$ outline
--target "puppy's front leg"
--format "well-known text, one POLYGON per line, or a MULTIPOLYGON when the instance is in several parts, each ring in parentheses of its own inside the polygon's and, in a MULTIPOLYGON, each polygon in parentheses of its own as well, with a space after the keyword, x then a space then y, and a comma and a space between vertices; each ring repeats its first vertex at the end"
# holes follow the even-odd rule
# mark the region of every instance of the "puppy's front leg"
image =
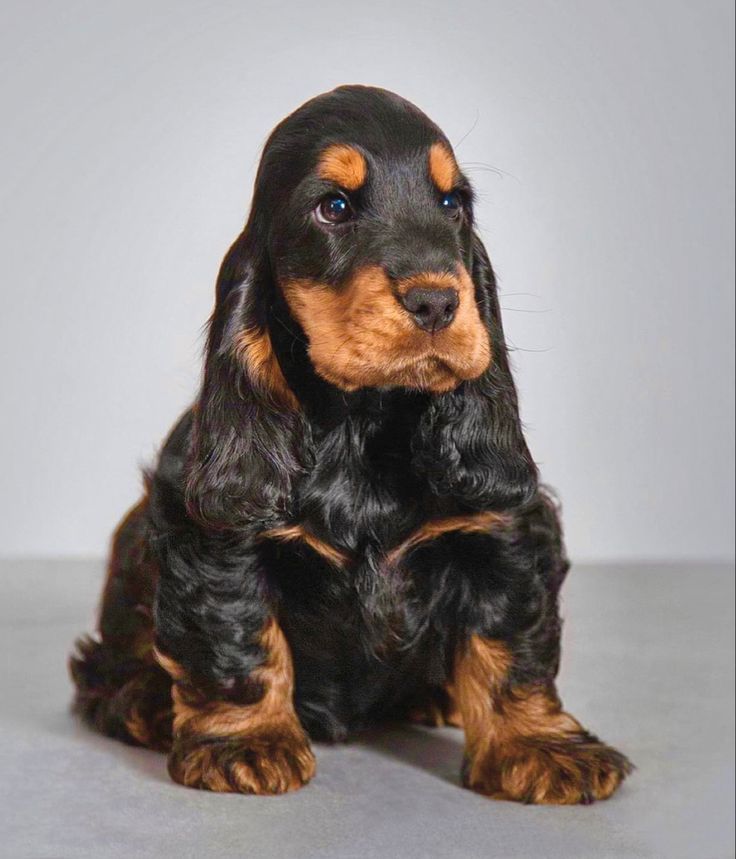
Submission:
POLYGON ((173 679, 174 740, 168 763, 169 773, 174 780, 187 786, 211 790, 260 794, 278 794, 299 788, 312 778, 315 768, 315 761, 306 736, 293 708, 293 670, 288 645, 276 620, 270 617, 262 631, 258 644, 263 649, 263 663, 246 679, 253 701, 243 700, 239 702, 213 697, 212 692, 204 690, 181 665, 159 652, 157 658, 173 679))
POLYGON ((458 648, 455 661, 455 690, 466 733, 466 752, 463 777, 466 786, 491 797, 531 803, 554 804, 588 803, 609 797, 632 769, 625 756, 588 733, 577 720, 563 710, 552 681, 517 686, 510 681, 512 659, 510 651, 502 642, 473 635, 458 648))
POLYGON ((278 794, 297 789, 310 780, 316 768, 313 753, 293 706, 294 672, 289 645, 274 614, 270 612, 263 594, 263 574, 248 551, 234 558, 230 547, 227 563, 215 563, 216 552, 201 556, 193 564, 185 539, 178 544, 176 554, 167 553, 159 587, 156 616, 158 660, 172 678, 173 719, 173 743, 168 762, 169 775, 180 784, 208 790, 260 794, 278 794))

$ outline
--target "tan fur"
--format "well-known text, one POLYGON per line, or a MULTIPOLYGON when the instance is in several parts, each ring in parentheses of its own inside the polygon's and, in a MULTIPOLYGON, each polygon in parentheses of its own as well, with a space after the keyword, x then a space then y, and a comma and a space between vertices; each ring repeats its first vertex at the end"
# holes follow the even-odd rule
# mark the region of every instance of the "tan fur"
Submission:
MULTIPOLYGON (((471 533, 483 533, 508 527, 513 518, 506 514, 489 511, 479 513, 431 520, 419 528, 386 555, 386 561, 390 564, 397 564, 407 551, 424 542, 430 541, 450 532, 471 533)), ((261 539, 274 539, 286 541, 302 541, 331 564, 337 567, 343 567, 351 562, 349 555, 311 534, 303 525, 296 524, 272 529, 261 533, 261 539)))
POLYGON ((512 656, 503 644, 474 635, 457 653, 454 676, 455 692, 466 734, 467 784, 476 791, 498 798, 545 804, 572 804, 606 798, 617 788, 627 771, 614 757, 615 753, 603 744, 586 734, 577 720, 562 710, 560 702, 550 689, 540 686, 510 689, 507 682, 512 656))
POLYGON ((351 146, 343 144, 337 144, 328 147, 321 155, 317 168, 317 173, 321 178, 335 183, 342 188, 352 191, 359 189, 365 182, 367 175, 367 166, 365 158, 358 150, 351 146))
POLYGON ((444 143, 434 143, 429 150, 429 171, 431 179, 439 190, 446 193, 454 188, 459 176, 459 171, 454 156, 444 143))
POLYGON ((443 286, 451 283, 458 293, 459 304, 454 321, 445 329, 433 335, 419 329, 401 306, 383 269, 378 266, 367 266, 358 270, 342 290, 337 290, 325 284, 307 279, 294 279, 283 284, 283 290, 292 311, 309 338, 309 354, 316 371, 328 381, 347 391, 370 386, 402 386, 434 392, 452 391, 463 380, 476 378, 486 370, 491 358, 490 342, 477 308, 473 283, 466 270, 460 266, 455 275, 423 275, 397 285, 397 290, 405 290, 432 277, 443 286))
POLYGON ((160 751, 168 751, 171 746, 171 720, 172 716, 171 703, 153 712, 143 712, 141 708, 145 703, 145 695, 148 690, 144 687, 142 691, 142 696, 140 702, 135 702, 125 718, 125 725, 130 735, 136 742, 144 747, 160 751))
POLYGON ((277 622, 272 618, 266 623, 259 642, 266 655, 264 663, 252 672, 250 679, 254 685, 262 687, 262 696, 256 703, 243 705, 221 700, 209 701, 195 688, 180 665, 160 652, 155 655, 174 681, 172 696, 174 708, 174 746, 170 763, 171 776, 186 785, 219 791, 236 791, 250 793, 279 793, 298 788, 312 778, 315 766, 314 758, 293 706, 294 677, 292 661, 288 644, 277 622), (221 738, 222 744, 213 743, 206 738, 221 738), (178 755, 177 742, 186 751, 178 755))
POLYGON ((144 746, 149 746, 151 739, 151 733, 148 721, 140 712, 138 709, 134 709, 129 714, 125 721, 125 725, 128 731, 137 742, 144 746))
POLYGON ((246 369, 252 383, 279 404, 292 410, 297 410, 299 405, 284 376, 273 348, 269 333, 259 328, 249 328, 242 331, 237 337, 235 349, 238 358, 246 369))
POLYGON ((499 642, 485 640, 474 634, 465 647, 460 649, 456 658, 454 677, 454 685, 457 703, 462 715, 466 736, 466 750, 472 760, 483 752, 492 739, 491 730, 494 726, 496 715, 492 701, 497 697, 511 665, 511 657, 506 647, 499 642))
POLYGON ((186 679, 186 673, 180 664, 169 657, 157 648, 154 648, 154 655, 158 663, 169 675, 174 682, 179 682, 186 679))
POLYGON ((272 529, 261 534, 261 538, 268 538, 286 541, 301 541, 336 567, 342 567, 350 561, 348 555, 316 537, 299 524, 272 529))
POLYGON ((425 523, 387 555, 388 562, 394 564, 408 551, 421 543, 430 541, 450 532, 471 533, 486 533, 492 530, 507 528, 512 523, 512 517, 508 515, 491 511, 485 511, 479 513, 431 520, 425 523))

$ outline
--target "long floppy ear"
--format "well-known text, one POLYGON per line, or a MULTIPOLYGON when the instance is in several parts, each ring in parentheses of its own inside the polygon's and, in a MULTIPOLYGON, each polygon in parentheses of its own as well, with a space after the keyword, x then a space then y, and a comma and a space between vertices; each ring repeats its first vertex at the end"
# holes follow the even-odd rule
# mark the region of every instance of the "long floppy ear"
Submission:
POLYGON ((302 449, 306 433, 296 398, 286 382, 273 349, 267 323, 267 309, 270 293, 269 274, 256 252, 257 241, 245 232, 234 244, 224 259, 218 280, 215 310, 210 320, 203 381, 195 414, 186 489, 187 510, 198 522, 214 528, 249 527, 258 530, 283 521, 289 514, 293 480, 302 468, 302 449))
POLYGON ((421 420, 413 441, 414 464, 427 478, 434 494, 440 499, 453 499, 468 509, 507 509, 524 503, 532 498, 538 487, 538 472, 523 435, 519 414, 517 393, 510 369, 498 302, 495 277, 486 251, 480 239, 474 234, 470 269, 480 310, 488 327, 492 350, 491 365, 479 379, 463 383, 456 390, 433 399, 421 420))

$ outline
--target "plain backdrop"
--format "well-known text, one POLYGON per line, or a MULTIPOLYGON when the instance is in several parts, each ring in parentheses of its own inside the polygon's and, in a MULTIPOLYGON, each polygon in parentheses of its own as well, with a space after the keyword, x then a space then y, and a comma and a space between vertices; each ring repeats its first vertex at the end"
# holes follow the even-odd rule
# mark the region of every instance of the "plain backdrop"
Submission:
POLYGON ((730 0, 574 0, 423 2, 208 2, 204 0, 5 2, 0 30, 1 452, 0 553, 7 555, 101 555, 115 522, 139 494, 138 466, 151 460, 164 434, 197 390, 204 323, 210 311, 218 262, 244 222, 261 144, 275 123, 309 97, 345 82, 389 87, 415 102, 444 128, 479 193, 478 220, 496 268, 530 443, 546 480, 557 488, 565 505, 569 546, 576 560, 727 559, 733 552, 734 129, 733 4, 730 0))

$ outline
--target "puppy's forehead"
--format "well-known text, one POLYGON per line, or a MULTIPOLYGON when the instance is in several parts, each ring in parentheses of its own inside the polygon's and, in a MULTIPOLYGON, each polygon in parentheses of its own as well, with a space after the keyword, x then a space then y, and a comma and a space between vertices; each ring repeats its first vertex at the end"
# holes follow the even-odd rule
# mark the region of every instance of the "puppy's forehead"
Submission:
POLYGON ((445 190, 450 178, 457 170, 449 145, 442 131, 416 106, 395 94, 379 88, 360 86, 343 86, 310 100, 285 119, 275 130, 265 154, 281 159, 285 155, 294 169, 304 174, 316 170, 318 174, 348 188, 366 180, 372 165, 376 169, 385 164, 420 167, 424 173, 429 169, 431 152, 431 174, 437 185, 445 190))
POLYGON ((448 192, 454 188, 458 182, 460 173, 457 163, 449 146, 444 141, 436 141, 419 149, 409 149, 404 152, 398 151, 395 145, 390 152, 375 154, 366 152, 365 147, 348 143, 329 143, 319 152, 315 169, 319 178, 332 182, 349 191, 359 190, 366 182, 372 165, 374 169, 383 163, 384 168, 387 164, 394 168, 401 163, 428 176, 439 191, 448 192))

